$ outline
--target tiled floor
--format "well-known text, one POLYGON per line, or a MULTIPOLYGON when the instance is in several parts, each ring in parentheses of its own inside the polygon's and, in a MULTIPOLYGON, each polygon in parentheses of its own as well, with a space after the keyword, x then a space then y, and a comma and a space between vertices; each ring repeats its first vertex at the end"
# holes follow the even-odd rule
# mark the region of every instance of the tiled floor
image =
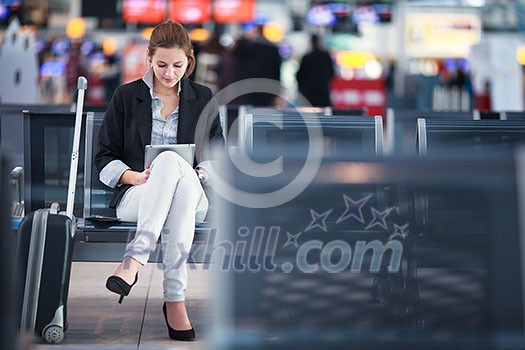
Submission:
POLYGON ((167 331, 162 312, 162 272, 156 264, 148 264, 139 274, 139 281, 133 288, 131 294, 125 298, 122 304, 118 304, 116 295, 106 290, 104 285, 106 277, 113 272, 117 264, 113 263, 85 263, 77 262, 72 265, 68 315, 69 326, 64 341, 60 344, 48 345, 41 339, 37 339, 37 344, 29 348, 41 350, 46 349, 137 349, 142 350, 151 349, 208 349, 207 336, 207 328, 211 321, 210 299, 208 286, 211 272, 193 264, 189 270, 189 285, 186 294, 188 312, 198 338, 193 342, 185 342, 173 341, 168 338, 167 331))

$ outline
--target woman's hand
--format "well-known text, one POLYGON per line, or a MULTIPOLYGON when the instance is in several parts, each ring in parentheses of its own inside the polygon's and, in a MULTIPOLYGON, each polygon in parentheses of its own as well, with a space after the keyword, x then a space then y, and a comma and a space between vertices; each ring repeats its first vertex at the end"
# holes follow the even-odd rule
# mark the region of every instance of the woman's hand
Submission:
POLYGON ((141 185, 147 182, 148 179, 150 175, 150 169, 148 168, 141 172, 134 171, 132 170, 128 170, 123 173, 121 177, 119 182, 123 184, 129 184, 135 186, 141 185))

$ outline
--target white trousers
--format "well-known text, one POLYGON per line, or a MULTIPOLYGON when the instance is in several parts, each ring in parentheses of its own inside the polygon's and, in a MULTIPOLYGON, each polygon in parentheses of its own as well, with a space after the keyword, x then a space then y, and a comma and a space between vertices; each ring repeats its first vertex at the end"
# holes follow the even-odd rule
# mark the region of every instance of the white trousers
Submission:
POLYGON ((175 152, 166 151, 157 156, 151 166, 150 176, 146 183, 138 186, 134 186, 127 190, 117 207, 117 216, 124 221, 137 221, 137 230, 134 238, 127 246, 125 255, 133 258, 143 264, 147 263, 151 252, 155 249, 159 236, 161 236, 161 250, 163 261, 163 271, 164 279, 163 284, 165 301, 184 301, 188 277, 186 263, 191 247, 194 236, 195 224, 204 220, 208 207, 208 200, 197 176, 194 169, 175 152))

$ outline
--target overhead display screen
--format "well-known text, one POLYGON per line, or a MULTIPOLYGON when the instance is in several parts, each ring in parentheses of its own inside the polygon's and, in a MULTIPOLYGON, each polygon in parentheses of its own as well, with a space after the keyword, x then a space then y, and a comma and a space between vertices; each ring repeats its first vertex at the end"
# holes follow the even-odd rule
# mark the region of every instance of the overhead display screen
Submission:
POLYGON ((213 7, 214 17, 215 21, 219 23, 237 23, 248 22, 253 20, 255 16, 255 9, 256 5, 254 0, 215 0, 213 3, 213 7))
POLYGON ((165 17, 165 0, 124 0, 123 5, 122 13, 124 22, 145 23, 153 24, 155 23, 159 23, 163 21, 165 17))
POLYGON ((161 22, 167 18, 186 24, 199 24, 208 22, 212 20, 218 23, 242 23, 254 21, 256 9, 256 0, 140 0, 123 0, 122 15, 125 22, 137 23, 156 24, 161 22))
POLYGON ((211 17, 211 0, 172 0, 170 3, 169 18, 184 24, 197 24, 204 23, 210 21, 211 17))

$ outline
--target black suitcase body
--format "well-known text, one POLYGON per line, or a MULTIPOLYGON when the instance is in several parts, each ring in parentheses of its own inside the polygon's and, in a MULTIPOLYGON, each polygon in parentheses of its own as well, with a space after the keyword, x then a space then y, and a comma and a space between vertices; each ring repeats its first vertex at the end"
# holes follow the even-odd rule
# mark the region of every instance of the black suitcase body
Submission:
POLYGON ((34 329, 35 333, 42 336, 49 343, 62 343, 67 326, 67 303, 73 246, 73 221, 67 216, 59 213, 56 205, 49 209, 39 209, 30 213, 22 220, 17 233, 17 262, 20 273, 16 276, 21 284, 18 290, 23 291, 20 324, 22 329, 34 329))

